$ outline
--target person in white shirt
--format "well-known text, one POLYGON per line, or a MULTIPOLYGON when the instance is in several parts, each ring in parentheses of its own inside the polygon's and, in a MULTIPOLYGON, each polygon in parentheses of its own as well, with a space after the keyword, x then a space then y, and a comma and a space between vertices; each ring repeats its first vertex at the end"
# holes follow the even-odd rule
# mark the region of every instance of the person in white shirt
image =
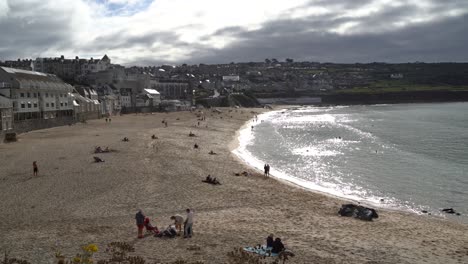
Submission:
POLYGON ((193 233, 193 228, 192 230, 193 224, 193 211, 190 209, 186 209, 187 215, 186 219, 184 223, 184 238, 188 238, 192 237, 193 233))

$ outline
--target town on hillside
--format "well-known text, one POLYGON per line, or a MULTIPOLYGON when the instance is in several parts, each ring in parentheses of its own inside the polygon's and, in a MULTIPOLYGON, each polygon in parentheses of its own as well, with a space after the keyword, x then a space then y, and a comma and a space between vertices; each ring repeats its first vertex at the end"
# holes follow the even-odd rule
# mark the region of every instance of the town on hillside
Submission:
POLYGON ((126 67, 112 63, 109 56, 105 55, 101 59, 67 58, 63 56, 52 58, 21 59, 0 62, 0 135, 12 132, 18 133, 26 131, 128 113, 187 110, 197 106, 254 106, 274 104, 300 104, 369 103, 427 101, 435 100, 446 101, 468 100, 468 63, 404 63, 400 64, 378 63, 367 63, 345 64, 310 62, 297 62, 289 58, 282 61, 272 58, 261 62, 231 63, 226 64, 168 65, 141 67, 126 67))

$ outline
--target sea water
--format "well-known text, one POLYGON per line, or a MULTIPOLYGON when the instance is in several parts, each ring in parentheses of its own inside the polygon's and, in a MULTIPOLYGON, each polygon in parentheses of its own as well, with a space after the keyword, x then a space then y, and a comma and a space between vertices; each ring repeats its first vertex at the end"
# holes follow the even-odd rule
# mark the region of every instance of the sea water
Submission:
POLYGON ((424 210, 433 215, 447 216, 439 211, 443 208, 453 208, 463 215, 455 218, 466 222, 468 218, 468 103, 441 103, 439 104, 410 104, 354 106, 310 107, 297 107, 292 109, 269 112, 258 116, 258 121, 252 120, 240 133, 240 145, 234 152, 242 159, 261 170, 266 163, 270 164, 272 175, 310 189, 376 206, 412 211, 420 214, 424 210))

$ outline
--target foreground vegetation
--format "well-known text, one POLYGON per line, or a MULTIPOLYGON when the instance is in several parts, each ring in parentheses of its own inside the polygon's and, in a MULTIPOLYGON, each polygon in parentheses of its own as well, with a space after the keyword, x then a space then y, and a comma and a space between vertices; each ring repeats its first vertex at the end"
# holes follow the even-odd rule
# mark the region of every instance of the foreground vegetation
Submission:
MULTIPOLYGON (((193 262, 181 259, 170 262, 157 262, 159 261, 149 262, 142 257, 131 254, 135 252, 135 248, 130 244, 125 242, 111 242, 105 250, 107 257, 98 260, 94 258, 94 253, 98 252, 98 248, 97 245, 93 244, 86 245, 81 247, 81 252, 71 257, 64 256, 59 250, 55 254, 57 264, 91 264, 95 263, 100 264, 181 264, 203 264, 206 262, 198 261, 193 262)), ((275 264, 286 263, 290 258, 294 256, 292 253, 286 252, 275 258, 268 258, 245 252, 241 247, 232 251, 227 254, 228 259, 227 264, 242 264, 246 263, 253 264, 275 264)), ((9 258, 8 253, 4 253, 4 257, 0 264, 32 264, 31 262, 15 258, 9 258)), ((195 250, 192 248, 188 248, 188 250, 195 250)))

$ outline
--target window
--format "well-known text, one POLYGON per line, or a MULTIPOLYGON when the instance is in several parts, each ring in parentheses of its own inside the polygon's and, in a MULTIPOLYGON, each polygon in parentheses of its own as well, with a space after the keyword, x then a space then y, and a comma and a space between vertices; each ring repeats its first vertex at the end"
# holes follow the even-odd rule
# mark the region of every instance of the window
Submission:
POLYGON ((35 93, 33 93, 33 97, 36 98, 37 98, 37 94, 35 93))
POLYGON ((45 93, 45 97, 49 97, 49 94, 47 93, 45 93))
POLYGON ((32 104, 30 103, 28 103, 28 108, 31 108, 32 106, 32 104))
POLYGON ((40 93, 37 93, 37 96, 40 97, 40 93))
POLYGON ((30 96, 30 92, 27 92, 27 97, 30 98, 31 94, 30 96))
POLYGON ((21 108, 25 108, 25 104, 23 103, 21 103, 21 108))
POLYGON ((51 107, 54 107, 54 103, 51 103, 51 107))
POLYGON ((61 101, 60 106, 63 107, 63 103, 61 101))
POLYGON ((20 97, 24 98, 24 93, 20 93, 20 97))
POLYGON ((68 103, 65 103, 65 106, 68 106, 68 103))
POLYGON ((49 103, 46 103, 46 107, 49 107, 49 103))
POLYGON ((34 108, 37 108, 38 106, 38 104, 36 103, 34 103, 34 108))

